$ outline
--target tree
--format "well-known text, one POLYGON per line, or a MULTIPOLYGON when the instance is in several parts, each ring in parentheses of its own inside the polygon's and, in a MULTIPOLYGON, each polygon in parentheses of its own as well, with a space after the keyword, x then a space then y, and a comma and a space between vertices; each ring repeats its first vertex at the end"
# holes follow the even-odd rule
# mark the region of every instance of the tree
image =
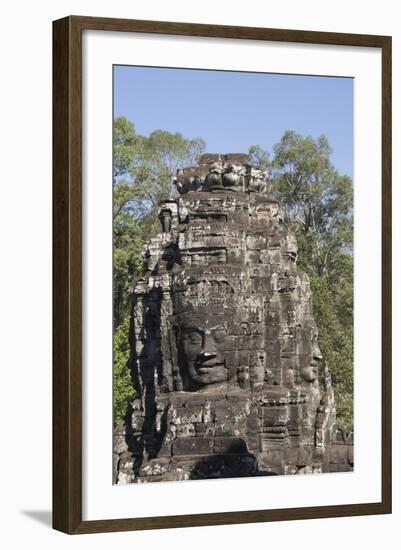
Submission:
POLYGON ((319 329, 319 344, 326 364, 332 372, 332 381, 336 396, 337 417, 342 424, 349 428, 353 426, 353 342, 352 319, 347 318, 345 325, 335 303, 336 290, 331 288, 327 276, 311 276, 311 287, 313 295, 313 307, 315 319, 319 329))
POLYGON ((259 145, 253 145, 249 147, 249 153, 252 165, 256 168, 261 169, 269 173, 271 168, 271 164, 270 157, 269 153, 265 150, 259 145))
POLYGON ((128 338, 130 324, 129 315, 126 315, 119 327, 115 330, 113 344, 114 358, 113 381, 113 405, 114 423, 117 424, 119 420, 123 418, 126 412, 127 403, 135 397, 135 391, 132 384, 130 371, 128 365, 130 354, 129 336, 128 338))
POLYGON ((139 149, 142 141, 142 137, 136 134, 135 128, 134 124, 122 116, 115 119, 113 127, 113 172, 115 181, 118 178, 127 174, 129 170, 132 160, 139 149))
POLYGON ((129 310, 131 288, 134 277, 141 273, 143 264, 142 255, 144 240, 142 225, 140 221, 123 209, 114 219, 113 230, 114 247, 113 254, 113 300, 114 326, 118 327, 129 310))
POLYGON ((134 158, 129 171, 134 184, 139 191, 141 203, 146 206, 148 213, 156 208, 159 201, 175 193, 175 189, 172 183, 172 178, 176 173, 177 169, 193 164, 198 156, 204 151, 205 143, 201 138, 191 139, 186 139, 179 133, 174 134, 161 130, 156 130, 150 134, 148 138, 144 138, 138 155, 134 158))
POLYGON ((349 177, 340 175, 334 168, 330 160, 331 149, 326 136, 321 136, 316 140, 309 136, 305 137, 288 130, 274 147, 273 172, 273 188, 281 193, 287 216, 298 237, 301 254, 302 267, 307 271, 311 270, 318 275, 330 274, 334 269, 339 254, 352 252, 353 224, 353 210, 352 205, 353 193, 352 182, 349 177))

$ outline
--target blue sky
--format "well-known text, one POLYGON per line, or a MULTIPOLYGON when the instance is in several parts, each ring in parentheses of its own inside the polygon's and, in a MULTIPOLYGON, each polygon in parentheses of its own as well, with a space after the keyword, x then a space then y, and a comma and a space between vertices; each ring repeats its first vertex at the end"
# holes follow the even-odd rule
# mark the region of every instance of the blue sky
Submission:
POLYGON ((212 153, 247 152, 250 145, 259 144, 272 153, 272 148, 286 130, 294 130, 303 135, 310 135, 315 138, 322 134, 326 135, 333 149, 332 162, 341 174, 353 175, 353 79, 345 78, 199 70, 124 66, 115 66, 114 71, 114 116, 125 116, 134 123, 138 134, 147 135, 157 129, 181 133, 187 138, 202 137, 206 143, 206 151, 212 153))

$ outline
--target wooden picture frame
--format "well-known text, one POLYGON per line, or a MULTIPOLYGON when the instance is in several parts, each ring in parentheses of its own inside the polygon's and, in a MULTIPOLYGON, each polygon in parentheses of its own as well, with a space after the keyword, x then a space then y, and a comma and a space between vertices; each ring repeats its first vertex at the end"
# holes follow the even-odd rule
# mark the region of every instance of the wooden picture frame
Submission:
POLYGON ((381 36, 228 26, 71 16, 53 22, 53 286, 53 528, 71 534, 216 525, 391 513, 391 37, 381 36), (382 307, 382 495, 379 502, 265 510, 259 510, 121 519, 82 521, 82 251, 82 43, 81 39, 83 30, 121 31, 129 33, 141 33, 286 42, 305 44, 356 46, 381 49, 382 67, 382 307))

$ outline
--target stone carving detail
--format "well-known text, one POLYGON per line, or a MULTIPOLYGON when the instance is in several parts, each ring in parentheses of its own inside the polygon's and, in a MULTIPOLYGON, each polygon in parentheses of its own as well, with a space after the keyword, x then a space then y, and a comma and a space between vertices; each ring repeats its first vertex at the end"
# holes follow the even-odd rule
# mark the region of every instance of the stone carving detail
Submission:
POLYGON ((297 245, 295 236, 284 223, 283 211, 277 197, 269 193, 265 174, 251 166, 247 154, 201 155, 198 166, 178 171, 175 181, 180 197, 163 201, 158 211, 163 231, 147 244, 144 256, 146 273, 136 284, 133 295, 131 368, 138 397, 129 405, 125 421, 115 431, 115 481, 119 483, 260 475, 312 473, 353 470, 352 434, 336 426, 334 395, 328 368, 323 371, 316 324, 313 317, 311 292, 308 277, 297 268, 297 245))
POLYGON ((243 154, 230 154, 222 155, 204 154, 199 157, 199 163, 197 167, 191 167, 178 170, 176 176, 173 181, 179 193, 183 194, 193 191, 212 191, 223 190, 257 192, 265 193, 267 191, 266 174, 263 170, 253 168, 249 161, 249 155, 243 154))

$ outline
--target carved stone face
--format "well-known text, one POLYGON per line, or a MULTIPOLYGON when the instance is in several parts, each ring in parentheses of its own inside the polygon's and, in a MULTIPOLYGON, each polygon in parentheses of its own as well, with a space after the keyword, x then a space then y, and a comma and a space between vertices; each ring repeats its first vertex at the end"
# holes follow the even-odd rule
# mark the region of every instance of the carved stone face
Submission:
POLYGON ((315 336, 312 342, 312 348, 311 353, 309 356, 309 364, 301 368, 300 373, 301 378, 305 381, 311 383, 315 381, 318 377, 319 366, 323 358, 315 336))
POLYGON ((284 254, 291 262, 295 262, 297 258, 298 253, 298 249, 297 242, 295 235, 291 233, 289 233, 286 239, 285 244, 284 254))
POLYGON ((185 372, 192 386, 204 386, 226 381, 228 378, 228 369, 226 365, 224 352, 225 348, 226 330, 223 325, 219 324, 210 327, 198 320, 198 322, 186 323, 185 326, 180 327, 179 346, 185 372))
POLYGON ((209 167, 211 173, 221 174, 223 169, 223 165, 221 162, 217 161, 212 163, 211 163, 209 167))

